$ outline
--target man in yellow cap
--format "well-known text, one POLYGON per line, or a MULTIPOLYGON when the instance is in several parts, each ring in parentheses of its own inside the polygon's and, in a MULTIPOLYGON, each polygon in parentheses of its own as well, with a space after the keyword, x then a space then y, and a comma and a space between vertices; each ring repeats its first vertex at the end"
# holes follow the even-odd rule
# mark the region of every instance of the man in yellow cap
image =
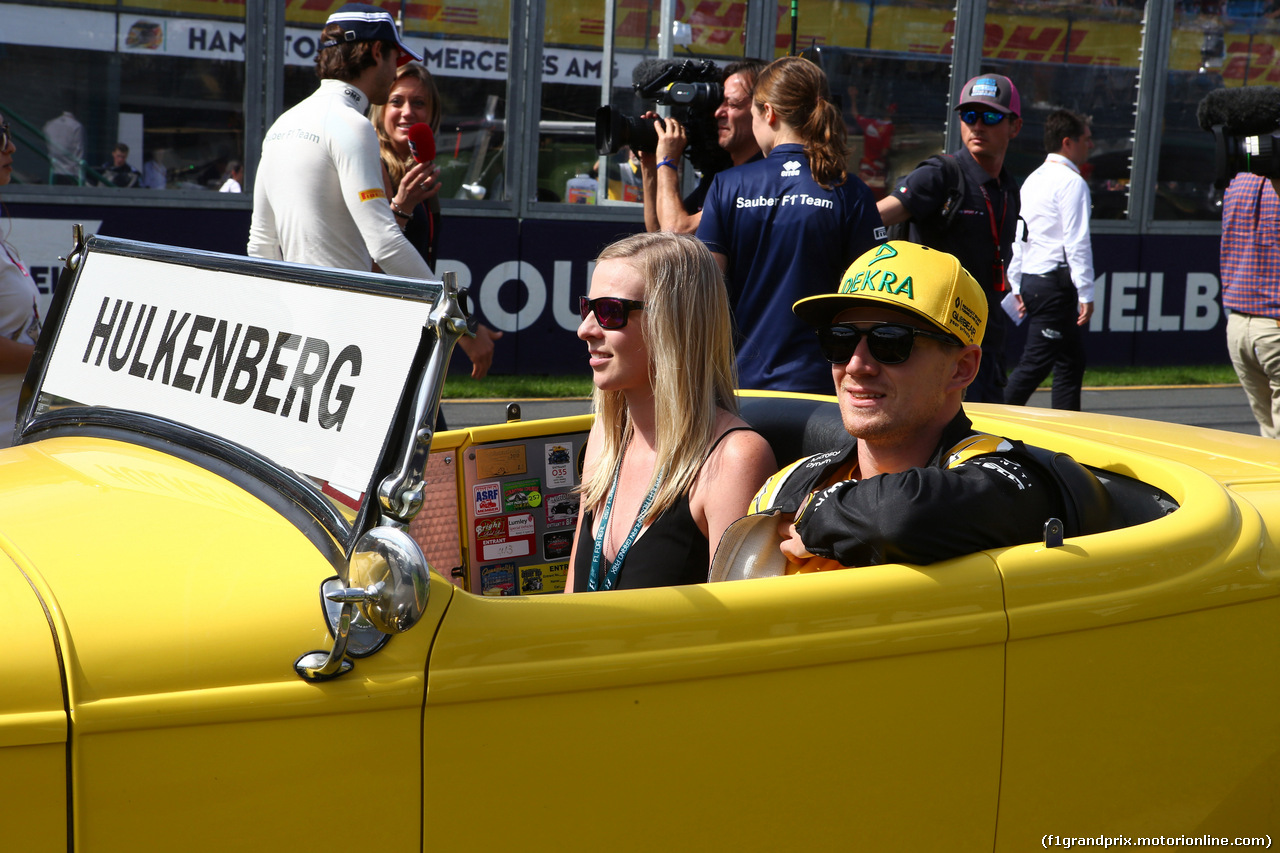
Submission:
POLYGON ((867 251, 848 269, 837 293, 804 298, 793 305, 794 313, 817 329, 819 346, 830 363, 844 427, 857 440, 848 448, 799 460, 770 479, 752 502, 751 513, 776 513, 788 573, 896 562, 924 564, 986 549, 1040 540, 1049 517, 1065 518, 1064 496, 1054 475, 1019 442, 975 432, 961 405, 965 390, 978 372, 989 304, 980 286, 952 255, 917 244, 894 241, 867 251))

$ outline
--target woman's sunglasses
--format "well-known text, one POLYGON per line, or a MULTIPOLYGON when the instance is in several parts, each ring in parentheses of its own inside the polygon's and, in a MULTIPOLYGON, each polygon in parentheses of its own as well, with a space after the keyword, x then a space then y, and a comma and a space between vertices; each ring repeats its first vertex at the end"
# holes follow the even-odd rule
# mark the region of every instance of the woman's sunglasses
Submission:
POLYGON ((1001 123, 1006 118, 1006 114, 996 111, 987 111, 967 110, 960 113, 960 117, 961 121, 968 125, 973 125, 977 123, 980 116, 984 125, 993 126, 1001 123))
POLYGON ((600 327, 607 330, 617 330, 626 326, 630 311, 643 309, 645 305, 643 301, 634 300, 615 297, 601 297, 594 299, 589 299, 585 296, 580 298, 579 306, 581 318, 585 320, 593 311, 600 327))
POLYGON ((863 336, 867 338, 869 352, 875 360, 883 364, 901 364, 908 360, 917 336, 927 337, 946 344, 958 346, 962 345, 956 338, 939 333, 934 333, 904 324, 881 323, 864 330, 848 324, 840 324, 818 329, 817 333, 822 354, 831 364, 844 365, 850 360, 863 336))

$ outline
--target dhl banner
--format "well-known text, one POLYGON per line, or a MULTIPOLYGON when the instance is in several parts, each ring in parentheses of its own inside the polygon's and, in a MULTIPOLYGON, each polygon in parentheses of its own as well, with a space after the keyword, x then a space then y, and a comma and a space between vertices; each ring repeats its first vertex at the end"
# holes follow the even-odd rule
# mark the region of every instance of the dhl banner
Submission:
MULTIPOLYGON (((130 9, 147 11, 116 12, 117 0, 82 0, 75 7, 0 3, 4 20, 0 43, 127 52, 146 51, 174 56, 243 60, 244 0, 133 0, 130 9)), ((1039 15, 1033 6, 1027 14, 992 14, 986 18, 983 55, 991 59, 1137 68, 1142 28, 1139 21, 1039 15)), ((950 7, 857 3, 818 3, 807 0, 799 5, 798 46, 815 44, 942 57, 951 55, 955 22, 950 7)), ((451 73, 505 77, 510 0, 406 0, 403 16, 406 38, 440 60, 429 65, 447 76, 451 73)), ((1170 70, 1197 71, 1206 30, 1223 26, 1226 52, 1221 73, 1226 85, 1280 85, 1280 22, 1274 34, 1221 21, 1197 19, 1175 27, 1170 48, 1170 70)), ((604 40, 604 20, 601 0, 547 0, 545 42, 553 66, 565 68, 564 82, 599 82, 599 69, 591 64, 604 40)), ((691 24, 694 53, 713 56, 740 56, 747 4, 738 0, 677 0, 676 19, 691 24)), ((342 0, 286 0, 286 62, 305 66, 314 61, 319 27, 342 0)), ((651 54, 656 50, 658 7, 654 0, 616 0, 616 49, 651 54)), ((789 3, 777 3, 777 51, 787 50, 790 40, 789 3)), ((382 6, 395 13, 400 3, 382 1, 382 6)), ((629 68, 619 69, 624 80, 629 68)))

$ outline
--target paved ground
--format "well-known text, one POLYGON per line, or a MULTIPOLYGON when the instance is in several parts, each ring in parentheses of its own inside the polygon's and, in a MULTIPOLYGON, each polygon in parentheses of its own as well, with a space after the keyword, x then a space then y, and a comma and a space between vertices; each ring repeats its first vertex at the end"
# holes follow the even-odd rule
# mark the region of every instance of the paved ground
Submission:
MULTIPOLYGON (((1088 411, 1200 426, 1256 435, 1258 431, 1243 390, 1237 386, 1197 386, 1181 387, 1085 389, 1081 406, 1088 411)), ((456 428, 503 422, 506 418, 506 401, 447 401, 443 406, 449 426, 456 428)), ((590 404, 588 399, 519 401, 522 419, 527 420, 589 412, 590 404)), ((1033 395, 1030 405, 1049 407, 1049 391, 1041 390, 1033 395)))

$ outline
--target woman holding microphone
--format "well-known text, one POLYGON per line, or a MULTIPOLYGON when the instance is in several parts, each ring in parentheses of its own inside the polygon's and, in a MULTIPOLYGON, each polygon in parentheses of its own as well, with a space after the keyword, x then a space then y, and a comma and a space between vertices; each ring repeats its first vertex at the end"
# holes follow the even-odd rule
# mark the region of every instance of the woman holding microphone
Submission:
MULTIPOLYGON (((409 62, 397 69, 397 75, 386 104, 370 107, 370 118, 378 135, 387 195, 394 215, 407 237, 435 272, 441 226, 440 187, 440 169, 434 162, 434 150, 426 153, 421 163, 414 155, 409 130, 420 122, 430 128, 432 141, 439 130, 442 118, 439 93, 429 69, 417 62, 409 62)), ((494 342, 504 334, 481 323, 474 338, 466 336, 459 339, 459 345, 472 362, 472 377, 479 380, 487 374, 493 360, 494 342)))

